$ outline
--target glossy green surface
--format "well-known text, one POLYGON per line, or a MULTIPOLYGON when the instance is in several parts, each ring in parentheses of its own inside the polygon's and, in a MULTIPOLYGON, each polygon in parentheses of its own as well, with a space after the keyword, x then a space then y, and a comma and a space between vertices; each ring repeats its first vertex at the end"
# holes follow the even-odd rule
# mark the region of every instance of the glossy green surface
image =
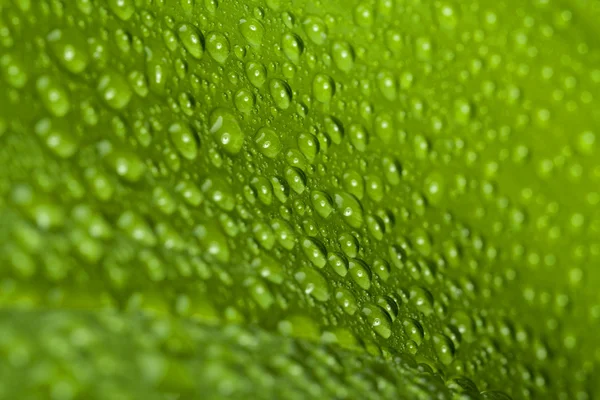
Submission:
POLYGON ((600 394, 598 332, 600 328, 600 64, 600 1, 522 1, 317 0, 0 0, 0 358, 0 398, 121 399, 256 398, 323 398, 592 399, 600 394))

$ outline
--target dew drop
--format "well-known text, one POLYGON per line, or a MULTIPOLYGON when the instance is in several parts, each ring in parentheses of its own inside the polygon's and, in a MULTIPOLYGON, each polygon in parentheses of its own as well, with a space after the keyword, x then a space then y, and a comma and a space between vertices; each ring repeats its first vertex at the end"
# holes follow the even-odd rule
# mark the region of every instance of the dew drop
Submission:
POLYGON ((36 88, 43 104, 49 112, 58 117, 63 117, 69 112, 71 105, 68 93, 63 86, 59 84, 56 80, 51 78, 47 75, 43 75, 36 81, 36 88))
POLYGON ((392 332, 392 322, 389 317, 387 313, 380 307, 376 305, 367 303, 367 304, 363 306, 362 311, 371 327, 377 334, 385 339, 387 339, 391 336, 392 332))
POLYGON ((283 110, 288 109, 291 103, 292 99, 292 93, 290 88, 287 83, 280 79, 272 79, 269 85, 270 93, 275 104, 279 108, 283 110))
POLYGON ((193 160, 197 157, 198 151, 198 139, 188 124, 180 122, 175 122, 169 128, 170 138, 175 147, 183 157, 189 160, 193 160))
POLYGON ((222 64, 228 59, 230 52, 230 44, 227 38, 223 34, 216 32, 210 32, 206 38, 206 49, 212 58, 219 63, 222 64))
POLYGON ((294 275, 295 279, 301 286, 304 292, 319 301, 323 302, 328 300, 330 296, 329 287, 325 278, 317 271, 311 268, 304 267, 297 271, 294 275))
POLYGON ((328 255, 328 263, 331 268, 339 275, 343 277, 347 275, 348 269, 348 262, 346 258, 340 253, 333 252, 328 255))
POLYGON ((335 299, 338 305, 349 315, 354 315, 358 307, 357 301, 354 295, 347 289, 341 287, 336 289, 335 295, 335 299))
POLYGON ((199 29, 192 25, 188 23, 181 23, 177 29, 177 34, 179 39, 189 54, 196 59, 199 60, 201 59, 204 53, 204 38, 202 34, 199 29))
POLYGON ((59 29, 55 29, 47 35, 47 41, 53 54, 62 66, 69 71, 76 74, 83 72, 86 68, 89 62, 89 56, 86 49, 86 44, 83 36, 74 32, 70 32, 66 33, 59 29))
POLYGON ((243 37, 247 40, 249 44, 253 46, 258 47, 262 44, 263 38, 265 31, 263 25, 257 20, 253 18, 250 18, 246 20, 242 20, 239 27, 243 37))
POLYGON ((354 67, 354 57, 355 59, 354 51, 352 47, 348 42, 342 41, 335 41, 332 46, 332 52, 333 60, 335 64, 341 71, 348 72, 354 67))
POLYGON ((358 229, 362 226, 364 220, 362 207, 359 201, 353 196, 347 193, 337 191, 334 195, 334 200, 338 211, 342 216, 344 220, 350 227, 358 229))
POLYGON ((254 138, 254 141, 259 151, 265 156, 271 158, 275 158, 282 150, 283 146, 277 134, 270 128, 264 128, 260 128, 254 138))
POLYGON ((334 93, 334 83, 332 79, 328 76, 324 74, 317 74, 313 80, 313 94, 316 100, 322 103, 329 103, 334 93))
POLYGON ((320 191, 312 191, 311 196, 311 201, 314 209, 321 217, 326 218, 330 216, 333 211, 333 203, 331 197, 327 193, 320 191))
POLYGON ((210 131, 218 144, 228 153, 232 155, 238 154, 243 147, 245 136, 236 119, 232 114, 225 109, 221 108, 218 108, 212 112, 209 119, 210 131))
POLYGON ((327 263, 326 249, 317 239, 313 238, 306 237, 302 239, 301 246, 304 253, 313 265, 319 268, 323 268, 327 263))
POLYGON ((282 48, 283 52, 287 58, 295 64, 299 63, 304 47, 302 40, 296 35, 292 33, 285 33, 282 38, 282 48))
POLYGON ((126 107, 129 103, 132 96, 132 92, 125 78, 115 71, 111 71, 102 75, 99 80, 97 87, 99 93, 103 100, 113 109, 120 110, 126 107))
POLYGON ((359 259, 354 259, 349 261, 349 271, 350 275, 355 283, 359 285, 362 289, 367 290, 371 287, 371 272, 369 266, 363 261, 359 259))

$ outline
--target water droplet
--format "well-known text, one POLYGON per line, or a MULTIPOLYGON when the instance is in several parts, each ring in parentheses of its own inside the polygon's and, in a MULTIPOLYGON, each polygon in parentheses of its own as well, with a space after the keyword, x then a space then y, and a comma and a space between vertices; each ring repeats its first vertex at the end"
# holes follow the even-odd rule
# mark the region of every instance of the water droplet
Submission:
POLYGON ((385 339, 387 339, 391 336, 392 330, 392 322, 389 317, 387 313, 380 307, 376 305, 367 303, 363 308, 362 311, 372 329, 379 335, 385 339))
POLYGON ((43 75, 36 81, 36 88, 43 103, 47 110, 55 116, 62 117, 66 115, 69 111, 71 106, 69 96, 67 92, 56 80, 51 78, 47 75, 43 75))
POLYGON ((296 35, 292 33, 285 33, 282 38, 282 48, 283 52, 288 59, 294 63, 299 63, 300 57, 304 49, 303 41, 296 35))
POLYGON ((252 188, 256 191, 259 199, 263 204, 268 205, 272 204, 273 195, 272 188, 271 184, 269 180, 263 177, 256 177, 251 180, 251 184, 252 188))
POLYGON ((405 250, 400 247, 396 245, 391 245, 389 248, 389 256, 391 260, 395 267, 399 269, 403 269, 405 265, 406 259, 406 254, 405 250))
POLYGON ((234 116, 225 109, 219 108, 211 112, 209 124, 211 126, 210 131, 217 142, 226 152, 232 155, 239 153, 243 146, 245 137, 243 132, 234 116))
POLYGON ((423 61, 427 61, 431 59, 433 47, 430 39, 425 37, 420 37, 415 40, 415 53, 418 59, 423 61))
POLYGON ((208 198, 216 204, 220 208, 225 211, 231 211, 234 209, 236 202, 231 185, 224 179, 219 179, 216 173, 214 177, 206 178, 201 187, 202 191, 206 194, 208 198))
MULTIPOLYGON (((457 329, 463 339, 468 342, 472 342, 476 339, 475 332, 475 328, 474 323, 472 319, 466 311, 459 310, 453 313, 450 321, 453 326, 457 329)), ((500 329, 501 334, 505 330, 500 329)))
POLYGON ((253 18, 250 18, 246 20, 242 20, 239 27, 241 32, 243 36, 248 42, 251 46, 259 47, 262 43, 263 37, 265 32, 264 28, 260 22, 253 18))
POLYGON ((361 27, 369 27, 373 25, 374 21, 374 15, 372 7, 366 2, 362 2, 355 7, 354 12, 354 19, 357 25, 361 27))
POLYGON ((108 0, 108 4, 110 8, 117 17, 124 21, 130 20, 135 11, 135 6, 133 0, 108 0))
POLYGON ((118 110, 122 109, 128 105, 131 99, 132 92, 125 78, 115 71, 111 71, 102 75, 99 80, 97 88, 103 100, 112 108, 118 110))
POLYGON ((235 106, 240 112, 248 114, 254 109, 255 103, 255 97, 253 93, 249 90, 245 89, 241 89, 236 92, 234 99, 235 106))
POLYGON ((309 16, 304 20, 303 25, 305 32, 311 41, 318 45, 325 43, 327 36, 327 28, 323 20, 317 16, 311 15, 313 16, 309 16))
POLYGON ((425 194, 429 202, 434 205, 438 205, 442 202, 444 195, 445 183, 443 177, 440 173, 435 172, 428 175, 425 180, 425 194))
POLYGON ((197 157, 198 151, 198 140, 191 128, 187 124, 180 122, 175 122, 169 128, 169 132, 171 140, 174 145, 183 157, 189 160, 193 160, 197 157))
POLYGON ((319 301, 326 301, 330 298, 329 287, 325 278, 317 271, 311 268, 304 267, 297 271, 294 275, 295 278, 301 286, 305 293, 310 295, 319 301))
POLYGON ((260 307, 264 310, 269 309, 275 301, 274 297, 268 287, 263 283, 254 278, 250 278, 246 283, 252 297, 260 307))
POLYGON ((418 251, 425 256, 430 256, 432 249, 431 239, 427 232, 423 228, 419 228, 414 230, 411 234, 412 241, 414 244, 414 248, 418 251))
POLYGON ((382 163, 384 170, 384 174, 387 180, 391 185, 395 186, 399 184, 401 180, 401 167, 397 161, 389 157, 382 157, 382 163))
POLYGON ((253 260, 252 264, 253 268, 257 269, 262 277, 276 284, 283 284, 285 275, 283 268, 279 262, 273 258, 267 255, 262 255, 261 257, 253 260))
POLYGON ((379 88, 385 99, 390 101, 394 101, 397 96, 397 84, 394 76, 389 70, 385 70, 377 73, 377 84, 379 88))
POLYGON ((195 6, 195 0, 180 0, 180 4, 181 6, 187 14, 190 14, 193 10, 195 6))
POLYGON ((153 202, 156 207, 166 215, 170 215, 174 213, 176 209, 177 205, 176 201, 166 189, 162 187, 158 186, 153 189, 153 202))
POLYGON ((254 139, 255 142, 260 152, 265 156, 271 158, 275 158, 282 150, 283 146, 277 134, 272 129, 263 127, 264 128, 259 129, 254 139))
POLYGON ((458 22, 458 18, 457 11, 453 8, 451 4, 443 3, 436 6, 437 12, 437 16, 440 26, 446 29, 450 30, 455 28, 458 22))
POLYGON ((445 365, 449 365, 454 359, 454 354, 455 350, 452 341, 444 335, 440 334, 434 334, 433 339, 434 347, 440 361, 445 365))
POLYGON ((385 144, 390 143, 394 135, 394 128, 392 116, 387 113, 383 113, 377 115, 374 122, 375 128, 375 133, 385 144))
POLYGON ((313 238, 306 237, 302 239, 302 249, 307 258, 311 261, 312 264, 319 268, 323 268, 327 262, 327 252, 325 248, 317 239, 313 238))
POLYGON ((311 201, 313 206, 315 210, 320 216, 327 219, 332 212, 333 210, 333 203, 331 197, 327 193, 320 191, 313 191, 311 194, 311 201))
POLYGON ((433 313, 433 297, 427 289, 420 287, 414 286, 410 288, 410 301, 418 310, 426 315, 429 315, 433 313))
POLYGON ((365 176, 366 188, 366 192, 369 198, 370 198, 376 202, 380 202, 384 196, 384 188, 383 183, 380 177, 372 174, 365 176))
POLYGON ((111 152, 107 157, 107 162, 117 174, 125 180, 131 182, 135 182, 139 181, 146 171, 145 165, 138 155, 134 153, 118 150, 111 152))
POLYGON ((364 220, 362 207, 359 201, 353 196, 347 193, 341 192, 339 191, 334 194, 334 199, 337 209, 341 214, 345 221, 350 227, 358 229, 362 226, 364 220))
POLYGON ((47 41, 52 52, 61 65, 70 72, 77 74, 83 72, 89 63, 89 56, 87 52, 84 37, 76 32, 68 32, 66 33, 59 29, 55 29, 47 35, 47 41))
POLYGON ((358 124, 351 124, 348 130, 348 135, 352 144, 358 151, 363 152, 366 150, 368 142, 368 134, 366 130, 362 125, 358 124))
POLYGON ((78 144, 76 139, 70 130, 70 126, 65 120, 52 120, 48 118, 39 120, 34 129, 36 134, 41 138, 46 145, 53 153, 62 158, 68 158, 75 154, 78 147, 78 144))
POLYGON ((263 248, 267 250, 271 250, 275 243, 275 236, 271 228, 266 224, 262 222, 255 222, 252 227, 252 230, 254 237, 257 241, 263 248))
POLYGON ((398 316, 399 310, 397 301, 393 298, 389 296, 378 296, 376 300, 377 305, 381 307, 388 315, 392 322, 394 322, 398 316))
POLYGON ((313 94, 316 100, 322 103, 326 103, 330 102, 332 97, 334 93, 334 83, 332 79, 328 76, 324 74, 317 74, 313 80, 313 94))
POLYGON ((342 233, 338 239, 340 247, 346 256, 350 258, 355 258, 358 256, 359 246, 358 240, 350 233, 342 233))
MULTIPOLYGON (((163 32, 163 40, 167 49, 172 52, 173 52, 177 49, 179 44, 176 37, 175 33, 170 29, 164 29, 163 32)), ((125 51, 128 52, 129 48, 125 51)))
POLYGON ((301 133, 298 137, 298 147, 304 156, 306 157, 308 161, 312 163, 315 159, 319 150, 319 142, 317 138, 313 135, 308 133, 301 133))
POLYGON ((332 46, 332 52, 333 60, 336 66, 341 70, 345 72, 349 72, 353 68, 355 55, 352 46, 348 42, 342 41, 335 41, 332 46))
POLYGON ((271 183, 273 187, 274 193, 277 198, 281 203, 285 203, 287 201, 289 194, 289 187, 285 181, 280 177, 276 176, 271 178, 271 183))
POLYGON ((18 89, 23 88, 27 82, 28 78, 26 71, 23 65, 17 58, 12 55, 8 54, 4 54, 0 59, 0 66, 2 67, 3 77, 6 82, 10 85, 18 89))
POLYGON ((342 180, 343 186, 345 190, 349 193, 353 195, 360 200, 363 198, 364 191, 364 187, 363 176, 355 170, 349 170, 343 173, 342 180))
POLYGON ((339 275, 343 277, 346 276, 348 269, 348 262, 346 258, 340 253, 333 252, 328 255, 328 262, 331 268, 339 275))
POLYGON ((594 132, 590 131, 585 131, 578 135, 576 145, 577 149, 584 155, 589 155, 593 154, 596 146, 596 136, 594 132))
POLYGON ((373 271, 378 275, 381 280, 385 282, 389 279, 390 272, 390 268, 389 263, 385 260, 381 258, 376 258, 373 262, 372 267, 373 271))
POLYGON ((117 221, 117 226, 126 233, 134 240, 141 243, 146 246, 155 246, 157 241, 155 234, 142 216, 132 211, 128 210, 121 214, 117 221))
POLYGON ((286 182, 287 181, 289 185, 296 193, 301 194, 303 193, 306 187, 306 177, 304 173, 301 169, 294 167, 288 167, 285 171, 286 182))
POLYGON ((107 201, 111 199, 115 190, 113 182, 109 178, 106 174, 95 168, 87 168, 84 174, 89 186, 90 190, 96 198, 102 201, 107 201))
POLYGON ((216 223, 209 223, 211 224, 199 225, 194 230, 194 234, 197 238, 204 251, 204 255, 207 259, 213 259, 218 262, 227 263, 230 259, 230 250, 225 236, 219 227, 216 223))
POLYGON ((277 240, 281 246, 288 250, 292 250, 295 245, 295 235, 293 230, 289 224, 285 221, 278 218, 272 219, 271 226, 275 234, 277 240))
POLYGON ((363 261, 359 259, 354 259, 349 261, 349 271, 350 275, 355 283, 359 285, 362 289, 367 290, 371 287, 371 272, 369 266, 363 261))
POLYGON ((343 138, 343 127, 341 123, 336 119, 330 116, 324 117, 325 130, 331 139, 333 143, 339 145, 343 138))
POLYGON ((339 306, 349 315, 354 315, 358 307, 358 305, 355 296, 347 289, 341 287, 336 289, 335 296, 336 301, 339 306))
POLYGON ((130 85, 133 89, 136 94, 141 97, 146 97, 149 91, 148 86, 148 82, 146 76, 142 72, 133 70, 128 76, 128 80, 130 85))
POLYGON ((249 62, 246 66, 246 74, 250 82, 256 87, 261 87, 266 81, 267 77, 267 73, 266 69, 262 63, 256 62, 249 62))
POLYGON ((466 125, 470 121, 472 113, 472 106, 467 100, 463 98, 458 98, 460 99, 455 100, 454 107, 454 118, 456 122, 462 125, 466 125))
POLYGON ((407 318, 409 319, 404 320, 402 326, 403 324, 404 331, 408 338, 413 341, 418 345, 420 345, 424 337, 424 331, 420 323, 412 318, 407 318))
POLYGON ((212 58, 219 63, 223 64, 229 56, 230 52, 230 45, 228 40, 223 34, 216 32, 210 32, 206 38, 206 49, 212 58))
POLYGON ((185 202, 194 207, 197 207, 203 202, 204 198, 199 188, 192 182, 187 180, 183 180, 176 185, 175 189, 179 194, 185 202))
POLYGON ((181 23, 177 29, 177 34, 180 40, 184 47, 191 56, 200 61, 204 53, 204 38, 202 34, 199 29, 192 25, 188 23, 181 23))
POLYGON ((287 109, 290 105, 292 100, 292 91, 287 83, 280 79, 272 79, 269 85, 270 93, 276 106, 283 110, 287 109))
POLYGON ((373 215, 367 215, 366 222, 367 227, 370 234, 377 240, 382 240, 385 232, 385 225, 379 216, 373 215))

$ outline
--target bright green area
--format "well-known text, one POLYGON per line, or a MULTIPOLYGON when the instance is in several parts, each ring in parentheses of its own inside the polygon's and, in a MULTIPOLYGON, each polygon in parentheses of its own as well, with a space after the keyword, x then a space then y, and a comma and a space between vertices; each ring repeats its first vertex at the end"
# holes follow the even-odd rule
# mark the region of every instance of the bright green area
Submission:
POLYGON ((599 0, 467 1, 365 0, 0 0, 0 398, 51 399, 325 398, 590 399, 600 395, 600 150, 600 6, 599 0))

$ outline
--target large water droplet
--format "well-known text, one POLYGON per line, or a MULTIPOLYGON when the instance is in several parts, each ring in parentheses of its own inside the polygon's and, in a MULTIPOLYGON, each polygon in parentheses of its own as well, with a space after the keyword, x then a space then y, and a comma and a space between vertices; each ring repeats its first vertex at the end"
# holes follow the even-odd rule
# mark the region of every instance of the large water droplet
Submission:
POLYGON ((206 38, 206 48, 211 57, 219 63, 223 64, 229 56, 230 52, 230 44, 227 38, 223 34, 216 32, 210 32, 206 38))
POLYGON ((274 130, 270 128, 263 127, 259 129, 254 138, 254 140, 260 152, 265 156, 271 158, 275 158, 282 150, 283 146, 278 136, 274 130))
POLYGON ((392 332, 392 322, 386 312, 380 307, 376 305, 372 304, 367 304, 363 306, 362 311, 371 327, 377 334, 386 339, 390 337, 392 332))
POLYGON ((311 262, 314 265, 319 268, 323 268, 327 262, 327 252, 325 248, 317 239, 313 238, 305 237, 302 241, 302 249, 304 253, 311 262))
POLYGON ((199 29, 192 25, 188 23, 183 23, 178 26, 177 32, 179 39, 185 48, 191 56, 200 61, 204 53, 204 38, 202 34, 199 29))
POLYGON ((240 152, 244 143, 245 136, 235 117, 225 109, 219 108, 211 112, 209 124, 211 128, 210 131, 217 142, 229 154, 234 155, 240 152))
POLYGON ((132 95, 132 92, 125 78, 115 71, 109 71, 102 75, 99 80, 97 88, 103 100, 111 107, 118 110, 122 109, 128 105, 132 95))

